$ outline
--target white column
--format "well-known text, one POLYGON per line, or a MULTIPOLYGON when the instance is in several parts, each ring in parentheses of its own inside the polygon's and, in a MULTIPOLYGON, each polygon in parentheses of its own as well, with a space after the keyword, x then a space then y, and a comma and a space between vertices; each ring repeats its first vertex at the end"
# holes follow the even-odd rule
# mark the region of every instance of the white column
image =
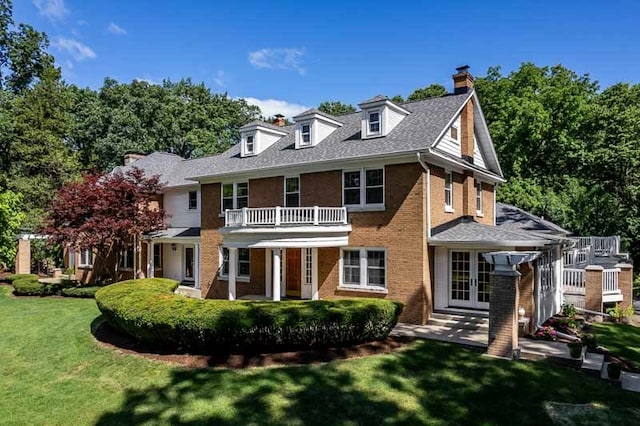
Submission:
POLYGON ((237 248, 229 248, 229 264, 228 287, 228 300, 236 300, 236 287, 237 265, 237 248))
POLYGON ((281 295, 280 281, 281 281, 280 273, 281 257, 281 249, 273 249, 273 301, 280 301, 281 295))
POLYGON ((318 248, 312 248, 312 276, 311 299, 313 300, 319 300, 318 281, 318 248))
POLYGON ((200 289, 200 269, 199 271, 200 265, 200 260, 199 262, 200 254, 200 244, 195 242, 194 247, 194 286, 196 289, 200 289))
POLYGON ((272 275, 273 271, 272 262, 272 250, 267 248, 265 251, 265 297, 270 298, 272 297, 272 275))
POLYGON ((155 277, 154 251, 155 242, 151 241, 147 243, 147 275, 150 279, 155 277))

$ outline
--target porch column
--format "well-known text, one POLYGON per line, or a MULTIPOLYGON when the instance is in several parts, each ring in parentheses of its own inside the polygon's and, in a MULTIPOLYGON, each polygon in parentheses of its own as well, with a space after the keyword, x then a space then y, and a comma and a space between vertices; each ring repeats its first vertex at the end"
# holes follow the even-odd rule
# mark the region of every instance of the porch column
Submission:
POLYGON ((155 277, 154 252, 155 242, 151 241, 147 243, 147 275, 150 279, 155 277))
POLYGON ((319 300, 318 277, 318 248, 312 248, 312 276, 311 299, 313 300, 319 300))
POLYGON ((280 284, 281 279, 280 275, 281 255, 281 249, 277 248, 278 249, 273 249, 273 301, 281 301, 281 282, 280 284))
POLYGON ((265 251, 265 298, 272 298, 272 275, 273 271, 272 262, 272 257, 273 255, 272 250, 267 248, 265 251))
POLYGON ((16 274, 31 274, 31 253, 30 240, 26 237, 21 237, 18 239, 17 250, 15 265, 15 270, 16 274))
POLYGON ((588 265, 585 269, 585 309, 603 313, 603 286, 602 282, 603 278, 603 267, 599 265, 588 265))
POLYGON ((228 300, 236 300, 236 287, 237 265, 237 248, 233 248, 229 247, 229 263, 228 286, 228 300))
POLYGON ((201 288, 200 283, 200 264, 199 260, 200 256, 200 244, 195 242, 194 247, 194 272, 193 270, 194 278, 194 288, 199 289, 201 288))
POLYGON ((631 264, 621 263, 614 266, 620 270, 620 272, 618 275, 618 287, 622 294, 623 300, 619 304, 620 308, 627 309, 633 302, 633 267, 631 264))

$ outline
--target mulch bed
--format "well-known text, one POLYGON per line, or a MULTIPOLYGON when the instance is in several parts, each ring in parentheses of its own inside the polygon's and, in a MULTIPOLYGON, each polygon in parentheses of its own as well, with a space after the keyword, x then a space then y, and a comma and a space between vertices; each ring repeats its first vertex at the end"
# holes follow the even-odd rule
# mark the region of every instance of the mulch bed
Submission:
POLYGON ((393 352, 401 349, 416 339, 407 337, 389 337, 383 341, 338 348, 319 349, 274 353, 246 353, 242 354, 224 353, 189 353, 178 349, 147 344, 139 341, 115 329, 103 321, 96 325, 93 333, 100 345, 123 353, 137 355, 142 357, 181 365, 186 367, 195 368, 214 367, 218 368, 241 369, 260 367, 300 365, 324 363, 336 360, 354 358, 393 352))

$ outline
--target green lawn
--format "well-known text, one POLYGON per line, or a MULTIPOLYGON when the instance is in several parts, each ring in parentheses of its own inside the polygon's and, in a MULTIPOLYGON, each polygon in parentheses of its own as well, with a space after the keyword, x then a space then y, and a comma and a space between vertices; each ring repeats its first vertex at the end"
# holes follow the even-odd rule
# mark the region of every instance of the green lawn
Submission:
POLYGON ((620 390, 571 369, 539 363, 509 362, 484 357, 478 352, 447 344, 428 341, 418 343, 399 353, 313 366, 236 371, 220 370, 191 370, 116 352, 96 345, 90 332, 90 326, 99 313, 92 299, 15 299, 8 296, 8 287, 0 287, 0 424, 118 424, 195 424, 199 423, 232 424, 408 424, 547 424, 551 422, 544 410, 545 402, 576 403, 597 403, 603 419, 614 425, 623 412, 627 424, 638 424, 638 412, 625 409, 640 405, 640 397, 620 390))
POLYGON ((626 324, 601 323, 592 325, 593 331, 597 338, 597 344, 605 347, 613 354, 630 362, 640 368, 640 328, 626 324))

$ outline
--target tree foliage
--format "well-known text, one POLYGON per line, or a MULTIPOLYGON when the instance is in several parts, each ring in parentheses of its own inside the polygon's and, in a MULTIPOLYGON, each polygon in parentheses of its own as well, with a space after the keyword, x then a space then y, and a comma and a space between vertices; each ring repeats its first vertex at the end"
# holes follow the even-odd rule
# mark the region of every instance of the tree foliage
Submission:
POLYGON ((117 275, 117 267, 120 254, 127 246, 141 239, 142 235, 164 228, 164 212, 157 201, 163 188, 158 176, 146 177, 143 171, 135 167, 125 172, 87 175, 80 181, 68 183, 60 189, 52 202, 47 214, 45 233, 50 236, 50 242, 69 245, 78 250, 93 248, 98 256, 102 256, 104 265, 110 256, 115 257, 114 270, 106 272, 114 279, 117 275))
POLYGON ((356 112, 356 108, 349 104, 345 104, 339 101, 324 101, 319 105, 318 110, 323 112, 334 116, 347 114, 351 113, 356 112))
POLYGON ((407 101, 415 101, 422 100, 434 97, 438 97, 447 94, 447 90, 443 85, 439 84, 432 84, 426 87, 417 89, 412 93, 408 96, 407 101))
POLYGON ((24 214, 21 209, 21 203, 22 199, 21 195, 8 191, 0 192, 0 263, 9 266, 14 264, 16 253, 16 248, 15 239, 17 234, 24 219, 24 214))

